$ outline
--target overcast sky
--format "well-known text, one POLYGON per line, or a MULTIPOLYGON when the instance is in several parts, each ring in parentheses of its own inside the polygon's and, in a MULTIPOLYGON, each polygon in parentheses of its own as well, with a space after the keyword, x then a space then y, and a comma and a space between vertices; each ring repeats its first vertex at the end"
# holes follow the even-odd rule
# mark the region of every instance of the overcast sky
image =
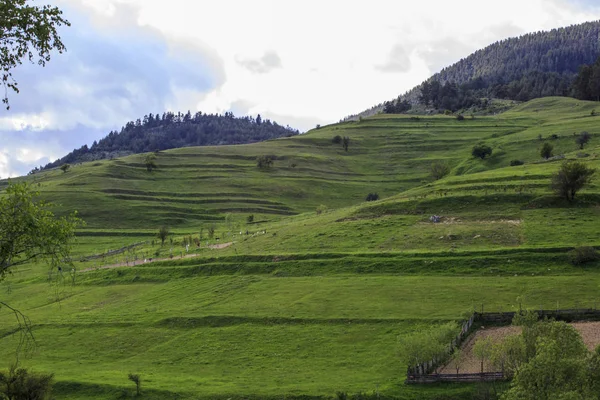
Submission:
POLYGON ((21 94, 9 93, 10 111, 0 110, 0 178, 25 174, 34 167, 52 161, 85 144, 89 145, 109 132, 149 113, 161 113, 167 110, 218 113, 232 111, 236 116, 257 114, 305 131, 319 124, 331 123, 403 93, 441 69, 498 40, 526 33, 600 19, 600 6, 596 0, 507 0, 491 2, 478 0, 362 1, 312 0, 46 0, 63 9, 72 26, 60 31, 68 53, 55 56, 45 68, 25 64, 12 73, 20 86, 21 94))

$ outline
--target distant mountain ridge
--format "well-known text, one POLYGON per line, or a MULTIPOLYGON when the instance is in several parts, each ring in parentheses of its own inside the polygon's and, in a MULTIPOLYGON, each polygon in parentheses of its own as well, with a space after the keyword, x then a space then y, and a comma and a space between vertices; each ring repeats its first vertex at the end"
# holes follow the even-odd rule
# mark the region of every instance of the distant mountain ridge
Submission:
MULTIPOLYGON (((536 98, 551 96, 571 96, 571 86, 580 67, 584 64, 593 64, 600 55, 600 21, 593 21, 577 25, 532 33, 499 41, 473 53, 467 57, 433 75, 426 81, 410 90, 392 101, 408 100, 411 104, 419 104, 422 85, 436 81, 441 84, 452 83, 459 85, 467 85, 482 97, 493 97, 513 100, 526 101, 536 98)), ((384 102, 355 115, 347 116, 347 120, 356 119, 362 116, 373 115, 383 110, 384 102)))
MULTIPOLYGON (((55 168, 67 163, 75 163, 123 156, 127 155, 182 147, 241 144, 253 143, 276 138, 296 135, 300 132, 288 126, 284 127, 267 119, 263 120, 260 115, 255 118, 249 116, 239 117, 234 117, 233 113, 227 112, 223 115, 198 112, 193 116, 189 110, 186 114, 180 113, 165 112, 162 116, 150 114, 134 121, 130 121, 122 128, 120 132, 112 131, 102 139, 93 143, 91 147, 85 145, 61 158, 48 164, 41 169, 55 168)), ((31 173, 36 173, 41 168, 36 168, 31 173)))

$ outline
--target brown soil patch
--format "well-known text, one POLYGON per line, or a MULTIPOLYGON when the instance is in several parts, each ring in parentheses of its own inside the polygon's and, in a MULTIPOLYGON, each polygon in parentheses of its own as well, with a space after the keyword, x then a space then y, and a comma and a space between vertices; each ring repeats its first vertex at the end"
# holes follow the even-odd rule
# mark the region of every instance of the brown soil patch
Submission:
MULTIPOLYGON (((521 328, 512 326, 503 327, 481 328, 469 337, 462 347, 463 359, 460 365, 459 373, 477 373, 481 372, 481 362, 473 353, 473 347, 476 341, 482 338, 491 337, 494 342, 503 340, 507 336, 521 334, 521 328)), ((600 322, 578 322, 572 324, 582 336, 584 343, 589 350, 594 350, 600 343, 600 322)), ((445 366, 438 371, 443 374, 456 374, 455 366, 451 364, 445 366)), ((484 372, 497 372, 488 367, 487 363, 484 363, 484 372)))
MULTIPOLYGON (((518 226, 522 223, 522 220, 514 220, 506 219, 494 220, 468 220, 464 221, 459 218, 455 217, 446 217, 443 216, 440 218, 440 222, 434 224, 443 225, 464 224, 478 224, 482 225, 501 224, 505 224, 509 225, 518 226)), ((429 221, 419 223, 429 225, 433 222, 429 221)))
MULTIPOLYGON (((518 334, 522 331, 519 327, 507 326, 503 327, 482 328, 470 335, 466 342, 461 346, 462 354, 462 361, 460 364, 459 373, 477 373, 481 372, 481 361, 473 353, 474 344, 479 340, 485 338, 490 337, 495 341, 500 341, 507 336, 518 334)), ((440 373, 445 374, 455 374, 456 370, 455 366, 451 364, 447 365, 440 370, 440 373)), ((487 368, 488 366, 484 364, 484 372, 496 372, 487 368)))
POLYGON ((600 344, 600 322, 578 322, 570 324, 573 326, 579 331, 582 336, 584 343, 589 350, 592 351, 600 344))
MULTIPOLYGON (((91 267, 83 270, 80 272, 87 272, 96 270, 101 269, 110 269, 126 267, 131 267, 139 265, 162 261, 168 261, 172 259, 183 259, 192 258, 200 255, 194 254, 189 254, 182 257, 180 256, 175 256, 172 258, 154 258, 140 259, 135 261, 131 261, 126 263, 119 263, 110 265, 106 265, 97 267, 91 267)), ((231 246, 234 242, 227 242, 229 243, 224 243, 207 246, 212 249, 223 249, 231 246)))

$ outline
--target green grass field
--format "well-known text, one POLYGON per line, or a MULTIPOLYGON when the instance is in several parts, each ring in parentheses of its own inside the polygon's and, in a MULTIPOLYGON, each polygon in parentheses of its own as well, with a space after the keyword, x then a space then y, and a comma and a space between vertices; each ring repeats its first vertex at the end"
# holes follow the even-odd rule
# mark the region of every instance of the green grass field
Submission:
MULTIPOLYGON (((44 199, 54 201, 58 215, 76 210, 88 224, 79 230, 73 253, 76 273, 49 271, 44 265, 32 264, 18 270, 0 285, 0 299, 26 313, 34 327, 35 348, 19 357, 24 366, 55 373, 57 399, 133 397, 134 388, 126 374, 141 373, 144 398, 332 398, 337 391, 352 393, 364 392, 402 399, 468 398, 477 389, 472 386, 405 387, 406 360, 399 347, 404 335, 447 321, 459 320, 472 310, 514 310, 519 304, 531 308, 596 307, 600 301, 600 264, 571 266, 568 253, 575 246, 600 246, 600 184, 598 178, 571 204, 551 194, 549 177, 560 167, 561 159, 542 160, 538 152, 545 140, 554 145, 554 153, 600 168, 600 119, 589 115, 598 104, 563 98, 547 98, 522 104, 503 114, 459 121, 449 116, 380 116, 324 127, 299 136, 249 145, 176 149, 157 154, 158 170, 146 172, 141 155, 74 166, 69 172, 49 171, 27 177, 44 199), (432 162, 442 160, 452 168, 448 177, 433 182, 428 171, 432 162), (483 161, 470 156, 472 146, 481 140, 493 147, 493 156, 483 161), (103 265, 174 256, 171 260, 113 269, 97 269, 103 265), (201 247, 189 250, 198 256, 184 259, 183 237, 201 235, 201 247), (278 157, 270 170, 258 170, 254 159, 261 154, 278 157), (593 140, 581 151, 572 134, 586 130, 593 140), (331 141, 335 135, 350 136, 349 152, 331 141), (156 234, 163 224, 173 231, 163 247, 156 234), (365 203, 366 194, 377 191, 382 200, 365 203), (221 250, 207 249, 206 244, 234 243, 221 250), (131 249, 112 255, 101 254, 135 244, 131 249), (442 215, 441 223, 429 222, 430 215, 442 215), (216 235, 209 239, 207 230, 215 223, 216 235), (525 165, 510 167, 510 160, 523 160, 525 165)), ((0 369, 13 362, 19 341, 14 316, 4 307, 0 311, 0 369)))

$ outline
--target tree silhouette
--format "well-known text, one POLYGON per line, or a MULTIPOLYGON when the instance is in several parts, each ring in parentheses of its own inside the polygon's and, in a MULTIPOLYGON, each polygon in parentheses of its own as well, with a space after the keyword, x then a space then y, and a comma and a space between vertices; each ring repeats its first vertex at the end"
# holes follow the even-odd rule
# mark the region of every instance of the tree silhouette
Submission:
POLYGON ((585 144, 586 144, 590 141, 591 137, 591 135, 586 131, 582 131, 576 138, 576 142, 580 147, 580 149, 583 149, 585 144))
POLYGON ((158 236, 161 241, 161 246, 163 246, 165 241, 167 238, 170 232, 169 228, 167 226, 163 226, 159 229, 158 236))
POLYGON ((9 105, 7 92, 9 89, 17 93, 19 92, 18 84, 13 78, 11 71, 26 59, 43 67, 49 61, 54 50, 62 54, 66 49, 58 34, 57 28, 63 25, 70 26, 69 22, 62 17, 62 11, 56 7, 46 6, 34 6, 27 4, 29 0, 4 0, 0 5, 0 67, 2 80, 5 90, 5 94, 2 101, 9 110, 9 105))
POLYGON ((547 160, 553 156, 553 152, 554 148, 552 144, 545 142, 547 143, 544 143, 540 151, 540 153, 541 157, 547 160))
POLYGON ((577 192, 591 182, 592 177, 595 172, 595 169, 586 166, 584 163, 575 161, 565 161, 562 165, 558 172, 552 176, 552 187, 558 195, 565 198, 569 201, 573 201, 577 192))
POLYGON ((157 166, 156 161, 155 163, 156 158, 155 154, 151 153, 149 154, 147 154, 144 158, 144 163, 148 172, 151 172, 152 170, 157 168, 157 166))
POLYGON ((344 136, 342 140, 342 145, 345 151, 348 152, 349 145, 350 141, 350 138, 346 136, 344 136))

